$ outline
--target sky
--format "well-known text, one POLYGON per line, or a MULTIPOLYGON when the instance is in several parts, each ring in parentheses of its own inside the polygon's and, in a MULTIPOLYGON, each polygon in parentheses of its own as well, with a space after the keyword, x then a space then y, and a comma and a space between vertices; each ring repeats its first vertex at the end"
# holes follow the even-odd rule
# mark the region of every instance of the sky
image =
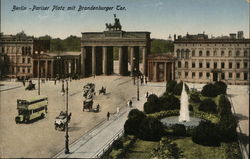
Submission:
POLYGON ((50 35, 54 38, 58 37, 63 39, 71 35, 75 35, 80 37, 82 32, 101 32, 105 30, 105 23, 114 23, 114 14, 119 18, 124 31, 147 31, 151 32, 151 38, 156 38, 167 39, 169 35, 173 36, 175 34, 179 35, 203 33, 204 32, 210 36, 216 36, 227 35, 230 33, 235 33, 240 30, 244 31, 244 35, 247 39, 249 36, 249 10, 250 4, 245 0, 1 0, 1 31, 5 34, 15 34, 23 30, 27 35, 36 36, 50 35), (108 11, 100 10, 85 11, 87 10, 78 11, 79 6, 91 6, 114 7, 113 9, 108 11), (38 7, 49 7, 49 10, 41 10, 31 11, 34 5, 38 7), (60 10, 56 10, 52 11, 53 5, 66 7, 64 11, 60 10), (21 7, 27 7, 27 10, 20 10, 12 11, 14 6, 21 7), (115 7, 119 5, 126 8, 123 10, 117 10, 115 7), (66 9, 71 6, 75 6, 76 10, 68 10, 66 9))

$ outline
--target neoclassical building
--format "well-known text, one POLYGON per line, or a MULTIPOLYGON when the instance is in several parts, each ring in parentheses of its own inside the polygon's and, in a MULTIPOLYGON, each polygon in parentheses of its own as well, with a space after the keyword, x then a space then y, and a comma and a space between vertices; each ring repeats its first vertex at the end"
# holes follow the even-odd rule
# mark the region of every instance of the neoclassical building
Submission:
POLYGON ((172 54, 173 53, 163 53, 161 54, 151 54, 147 56, 148 70, 148 80, 154 82, 166 82, 172 80, 174 80, 175 72, 175 60, 172 54))
POLYGON ((22 32, 16 35, 3 35, 3 33, 0 33, 0 54, 5 57, 4 58, 5 63, 4 68, 8 77, 14 77, 12 78, 23 77, 32 77, 33 75, 33 60, 32 56, 34 55, 35 51, 44 52, 48 52, 49 48, 50 48, 49 43, 49 41, 43 40, 37 40, 33 37, 32 36, 28 36, 22 32))
POLYGON ((174 36, 174 55, 176 59, 175 65, 176 71, 175 78, 188 82, 205 83, 221 80, 229 84, 249 84, 249 69, 250 39, 244 39, 242 32, 238 32, 238 34, 230 34, 230 36, 223 37, 217 38, 208 38, 208 36, 204 34, 191 35, 187 34, 187 35, 183 37, 179 36, 178 37, 174 36))

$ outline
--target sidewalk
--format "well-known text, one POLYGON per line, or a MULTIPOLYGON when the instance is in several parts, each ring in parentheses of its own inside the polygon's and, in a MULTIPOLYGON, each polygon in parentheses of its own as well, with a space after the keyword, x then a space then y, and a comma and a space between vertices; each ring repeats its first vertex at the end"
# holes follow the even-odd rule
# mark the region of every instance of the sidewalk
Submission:
MULTIPOLYGON (((111 115, 110 119, 103 122, 86 134, 84 135, 76 141, 70 144, 69 148, 70 150, 70 154, 64 154, 64 149, 52 158, 96 158, 100 156, 103 152, 103 149, 113 141, 117 136, 122 134, 123 132, 123 128, 124 124, 127 119, 128 114, 130 110, 136 108, 140 110, 144 109, 143 108, 143 105, 146 100, 145 95, 141 95, 140 97, 140 101, 137 101, 136 98, 133 98, 133 106, 132 108, 126 107, 120 110, 120 112, 113 115, 111 115)), ((165 89, 165 87, 159 87, 161 88, 157 90, 159 91, 150 91, 158 95, 161 95, 165 89)), ((147 87, 153 87, 158 86, 155 84, 151 85, 147 87)))

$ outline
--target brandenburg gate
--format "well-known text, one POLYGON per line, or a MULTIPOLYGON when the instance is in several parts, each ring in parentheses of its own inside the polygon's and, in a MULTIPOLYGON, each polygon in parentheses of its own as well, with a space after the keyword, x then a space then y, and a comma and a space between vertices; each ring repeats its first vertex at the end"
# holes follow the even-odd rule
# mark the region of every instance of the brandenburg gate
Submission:
POLYGON ((131 65, 130 68, 130 76, 135 71, 139 70, 139 64, 140 52, 142 52, 142 70, 140 70, 144 75, 147 75, 147 55, 150 50, 150 32, 126 32, 121 30, 121 26, 118 17, 117 19, 115 15, 115 24, 106 24, 106 31, 100 32, 86 32, 82 33, 81 46, 81 71, 82 77, 94 76, 103 74, 104 75, 108 75, 113 74, 114 70, 113 63, 113 48, 117 46, 119 53, 119 75, 124 76, 129 75, 128 62, 129 60, 131 65), (127 58, 130 57, 130 60, 127 58))

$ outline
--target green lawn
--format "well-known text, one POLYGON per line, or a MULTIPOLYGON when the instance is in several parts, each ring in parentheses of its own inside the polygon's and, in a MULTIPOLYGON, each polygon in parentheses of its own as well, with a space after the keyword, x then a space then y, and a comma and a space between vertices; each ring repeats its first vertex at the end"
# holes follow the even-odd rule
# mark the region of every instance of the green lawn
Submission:
POLYGON ((176 139, 172 142, 174 142, 177 144, 180 149, 181 150, 182 150, 185 157, 185 158, 190 159, 224 159, 226 158, 225 149, 220 146, 220 147, 203 146, 195 143, 192 141, 191 137, 185 137, 187 138, 182 138, 176 139))
POLYGON ((126 159, 128 158, 135 159, 147 159, 151 158, 151 150, 157 146, 159 142, 147 141, 145 141, 137 139, 137 140, 134 145, 134 146, 131 147, 128 152, 125 156, 126 159))

